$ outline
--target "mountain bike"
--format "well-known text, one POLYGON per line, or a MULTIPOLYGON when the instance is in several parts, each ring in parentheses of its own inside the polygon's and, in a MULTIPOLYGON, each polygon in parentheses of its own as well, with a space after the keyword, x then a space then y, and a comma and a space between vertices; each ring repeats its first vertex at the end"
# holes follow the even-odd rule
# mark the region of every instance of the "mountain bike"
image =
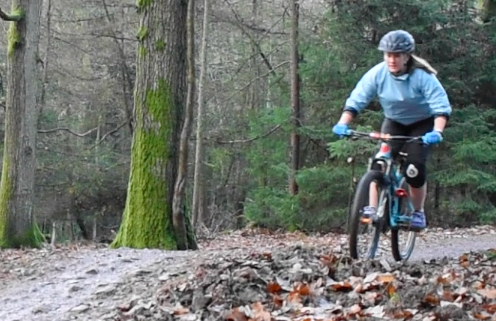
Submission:
POLYGON ((409 214, 413 211, 413 207, 409 199, 408 186, 402 172, 408 154, 400 150, 399 156, 394 159, 387 152, 389 148, 388 141, 400 140, 405 143, 414 142, 422 143, 422 136, 396 136, 374 132, 361 132, 349 130, 345 137, 353 139, 372 139, 380 142, 380 150, 374 157, 369 158, 367 170, 358 183, 349 214, 349 224, 348 229, 350 253, 353 259, 361 258, 358 249, 359 243, 358 239, 360 226, 366 231, 370 229, 372 237, 370 241, 366 252, 363 258, 368 259, 375 258, 379 243, 381 233, 385 234, 391 229, 391 248, 393 257, 397 261, 404 261, 408 260, 414 249, 417 232, 409 227, 412 219, 409 214), (376 216, 372 218, 362 217, 363 208, 369 204, 369 193, 372 183, 375 183, 378 199, 376 216), (405 250, 400 250, 400 234, 403 230, 407 232, 406 245, 405 250))

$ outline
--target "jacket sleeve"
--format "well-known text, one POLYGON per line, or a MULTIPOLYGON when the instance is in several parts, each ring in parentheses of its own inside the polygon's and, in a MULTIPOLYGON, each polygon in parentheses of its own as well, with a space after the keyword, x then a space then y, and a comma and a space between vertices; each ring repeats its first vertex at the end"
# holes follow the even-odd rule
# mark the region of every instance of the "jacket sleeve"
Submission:
POLYGON ((438 79, 435 75, 424 72, 422 79, 422 92, 425 98, 431 109, 434 116, 443 116, 449 118, 452 112, 451 105, 446 92, 442 85, 438 79))
POLYGON ((346 101, 344 111, 348 111, 355 115, 359 113, 363 109, 367 106, 377 93, 377 83, 376 78, 377 72, 377 68, 372 68, 364 74, 355 87, 346 101))

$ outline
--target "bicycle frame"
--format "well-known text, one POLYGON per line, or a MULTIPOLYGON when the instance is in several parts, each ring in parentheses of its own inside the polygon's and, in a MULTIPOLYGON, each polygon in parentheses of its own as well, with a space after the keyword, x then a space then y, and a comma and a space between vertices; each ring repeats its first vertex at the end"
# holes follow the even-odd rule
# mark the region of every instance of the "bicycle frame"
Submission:
MULTIPOLYGON (((401 158, 398 165, 390 156, 378 156, 379 152, 373 157, 369 158, 367 169, 368 171, 376 167, 382 168, 385 181, 388 186, 386 190, 387 195, 380 195, 380 199, 384 204, 378 204, 378 213, 380 220, 386 211, 383 207, 388 203, 387 213, 389 213, 389 220, 388 225, 393 229, 397 229, 405 225, 409 225, 412 218, 408 216, 401 215, 400 210, 400 199, 408 196, 408 192, 401 188, 401 184, 404 177, 401 172, 401 168, 404 154, 400 152, 400 156, 401 158)), ((421 140, 421 136, 394 136, 375 132, 365 133, 349 130, 349 135, 351 136, 369 138, 380 141, 382 143, 393 140, 402 140, 406 142, 409 142, 421 140)))
POLYGON ((401 225, 410 223, 412 217, 408 216, 402 216, 400 212, 400 198, 408 196, 408 193, 400 186, 403 179, 400 165, 396 164, 393 159, 381 157, 380 158, 374 157, 369 159, 368 170, 371 170, 376 164, 386 169, 383 172, 386 183, 388 185, 386 198, 382 194, 380 198, 386 204, 379 204, 379 210, 377 211, 380 216, 385 213, 382 207, 388 205, 387 212, 389 215, 389 226, 392 228, 399 228, 401 225), (390 203, 386 201, 390 199, 390 203))

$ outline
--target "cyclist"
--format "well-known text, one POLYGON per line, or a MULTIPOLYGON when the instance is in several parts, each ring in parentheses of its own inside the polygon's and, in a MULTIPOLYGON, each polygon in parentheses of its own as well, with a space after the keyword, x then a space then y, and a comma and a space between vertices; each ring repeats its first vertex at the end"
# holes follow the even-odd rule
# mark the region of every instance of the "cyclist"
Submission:
MULTIPOLYGON (((426 163, 430 145, 440 143, 443 139, 442 133, 452 112, 450 103, 445 90, 436 76, 437 72, 429 63, 413 54, 415 47, 415 40, 411 34, 403 30, 394 30, 384 35, 380 41, 378 48, 384 54, 384 61, 376 65, 364 74, 346 101, 344 110, 339 121, 332 129, 335 134, 341 136, 346 135, 350 121, 377 95, 385 116, 381 129, 382 133, 393 135, 422 136, 424 145, 417 142, 412 142, 405 144, 401 142, 390 142, 391 156, 395 158, 403 147, 408 154, 405 166, 404 175, 409 186, 411 202, 414 208, 412 215, 411 229, 423 230, 426 225, 424 206, 427 191, 426 178, 426 163)), ((377 197, 371 198, 369 205, 363 209, 363 217, 373 218, 376 213, 377 203, 377 197)))

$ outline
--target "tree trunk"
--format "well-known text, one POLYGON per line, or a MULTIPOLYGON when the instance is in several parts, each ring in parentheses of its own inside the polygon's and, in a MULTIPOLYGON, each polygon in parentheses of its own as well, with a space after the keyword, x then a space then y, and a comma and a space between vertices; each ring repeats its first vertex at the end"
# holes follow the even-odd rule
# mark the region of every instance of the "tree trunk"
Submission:
POLYGON ((3 167, 0 188, 0 247, 38 246, 43 240, 41 232, 37 226, 33 216, 34 183, 35 173, 35 149, 37 120, 39 111, 39 97, 40 82, 38 65, 38 52, 40 33, 40 19, 43 0, 12 0, 13 11, 12 20, 19 20, 10 22, 7 53, 7 76, 8 82, 6 104, 4 152, 3 167))
POLYGON ((479 4, 481 12, 481 20, 485 23, 489 22, 496 14, 496 2, 493 0, 479 0, 479 4))
POLYGON ((177 249, 177 242, 172 222, 172 206, 175 179, 177 175, 178 140, 183 116, 183 107, 186 96, 186 40, 187 0, 138 1, 138 11, 140 15, 140 28, 138 32, 138 41, 137 76, 135 88, 135 125, 133 136, 131 166, 126 204, 120 229, 111 247, 154 248, 177 249))
POLYGON ((196 147, 194 173, 194 179, 192 209, 193 225, 195 229, 198 227, 198 223, 202 223, 204 218, 202 214, 205 211, 202 209, 203 201, 203 189, 204 185, 203 178, 204 171, 203 160, 204 149, 203 134, 204 100, 203 96, 204 90, 204 85, 207 69, 207 45, 209 16, 209 0, 204 0, 203 31, 200 53, 201 66, 198 93, 198 108, 197 117, 196 140, 196 147))
POLYGON ((296 195, 298 192, 298 186, 296 180, 296 174, 299 169, 300 147, 300 137, 298 132, 300 125, 300 99, 299 90, 300 80, 298 68, 299 66, 298 39, 299 8, 299 4, 297 0, 291 0, 292 21, 291 26, 291 93, 292 115, 292 129, 290 141, 290 166, 289 191, 291 195, 296 195))
MULTIPOLYGON (((178 175, 176 181, 174 192, 173 207, 173 224, 176 235, 177 247, 180 250, 188 250, 188 233, 185 222, 186 213, 185 206, 185 191, 187 179, 188 165, 188 143, 191 132, 194 105, 195 87, 195 66, 194 43, 194 24, 195 0, 188 0, 187 47, 188 84, 185 117, 180 139, 179 156, 178 175)), ((197 249, 195 242, 192 249, 197 249)), ((189 239, 195 239, 193 237, 189 239)))

